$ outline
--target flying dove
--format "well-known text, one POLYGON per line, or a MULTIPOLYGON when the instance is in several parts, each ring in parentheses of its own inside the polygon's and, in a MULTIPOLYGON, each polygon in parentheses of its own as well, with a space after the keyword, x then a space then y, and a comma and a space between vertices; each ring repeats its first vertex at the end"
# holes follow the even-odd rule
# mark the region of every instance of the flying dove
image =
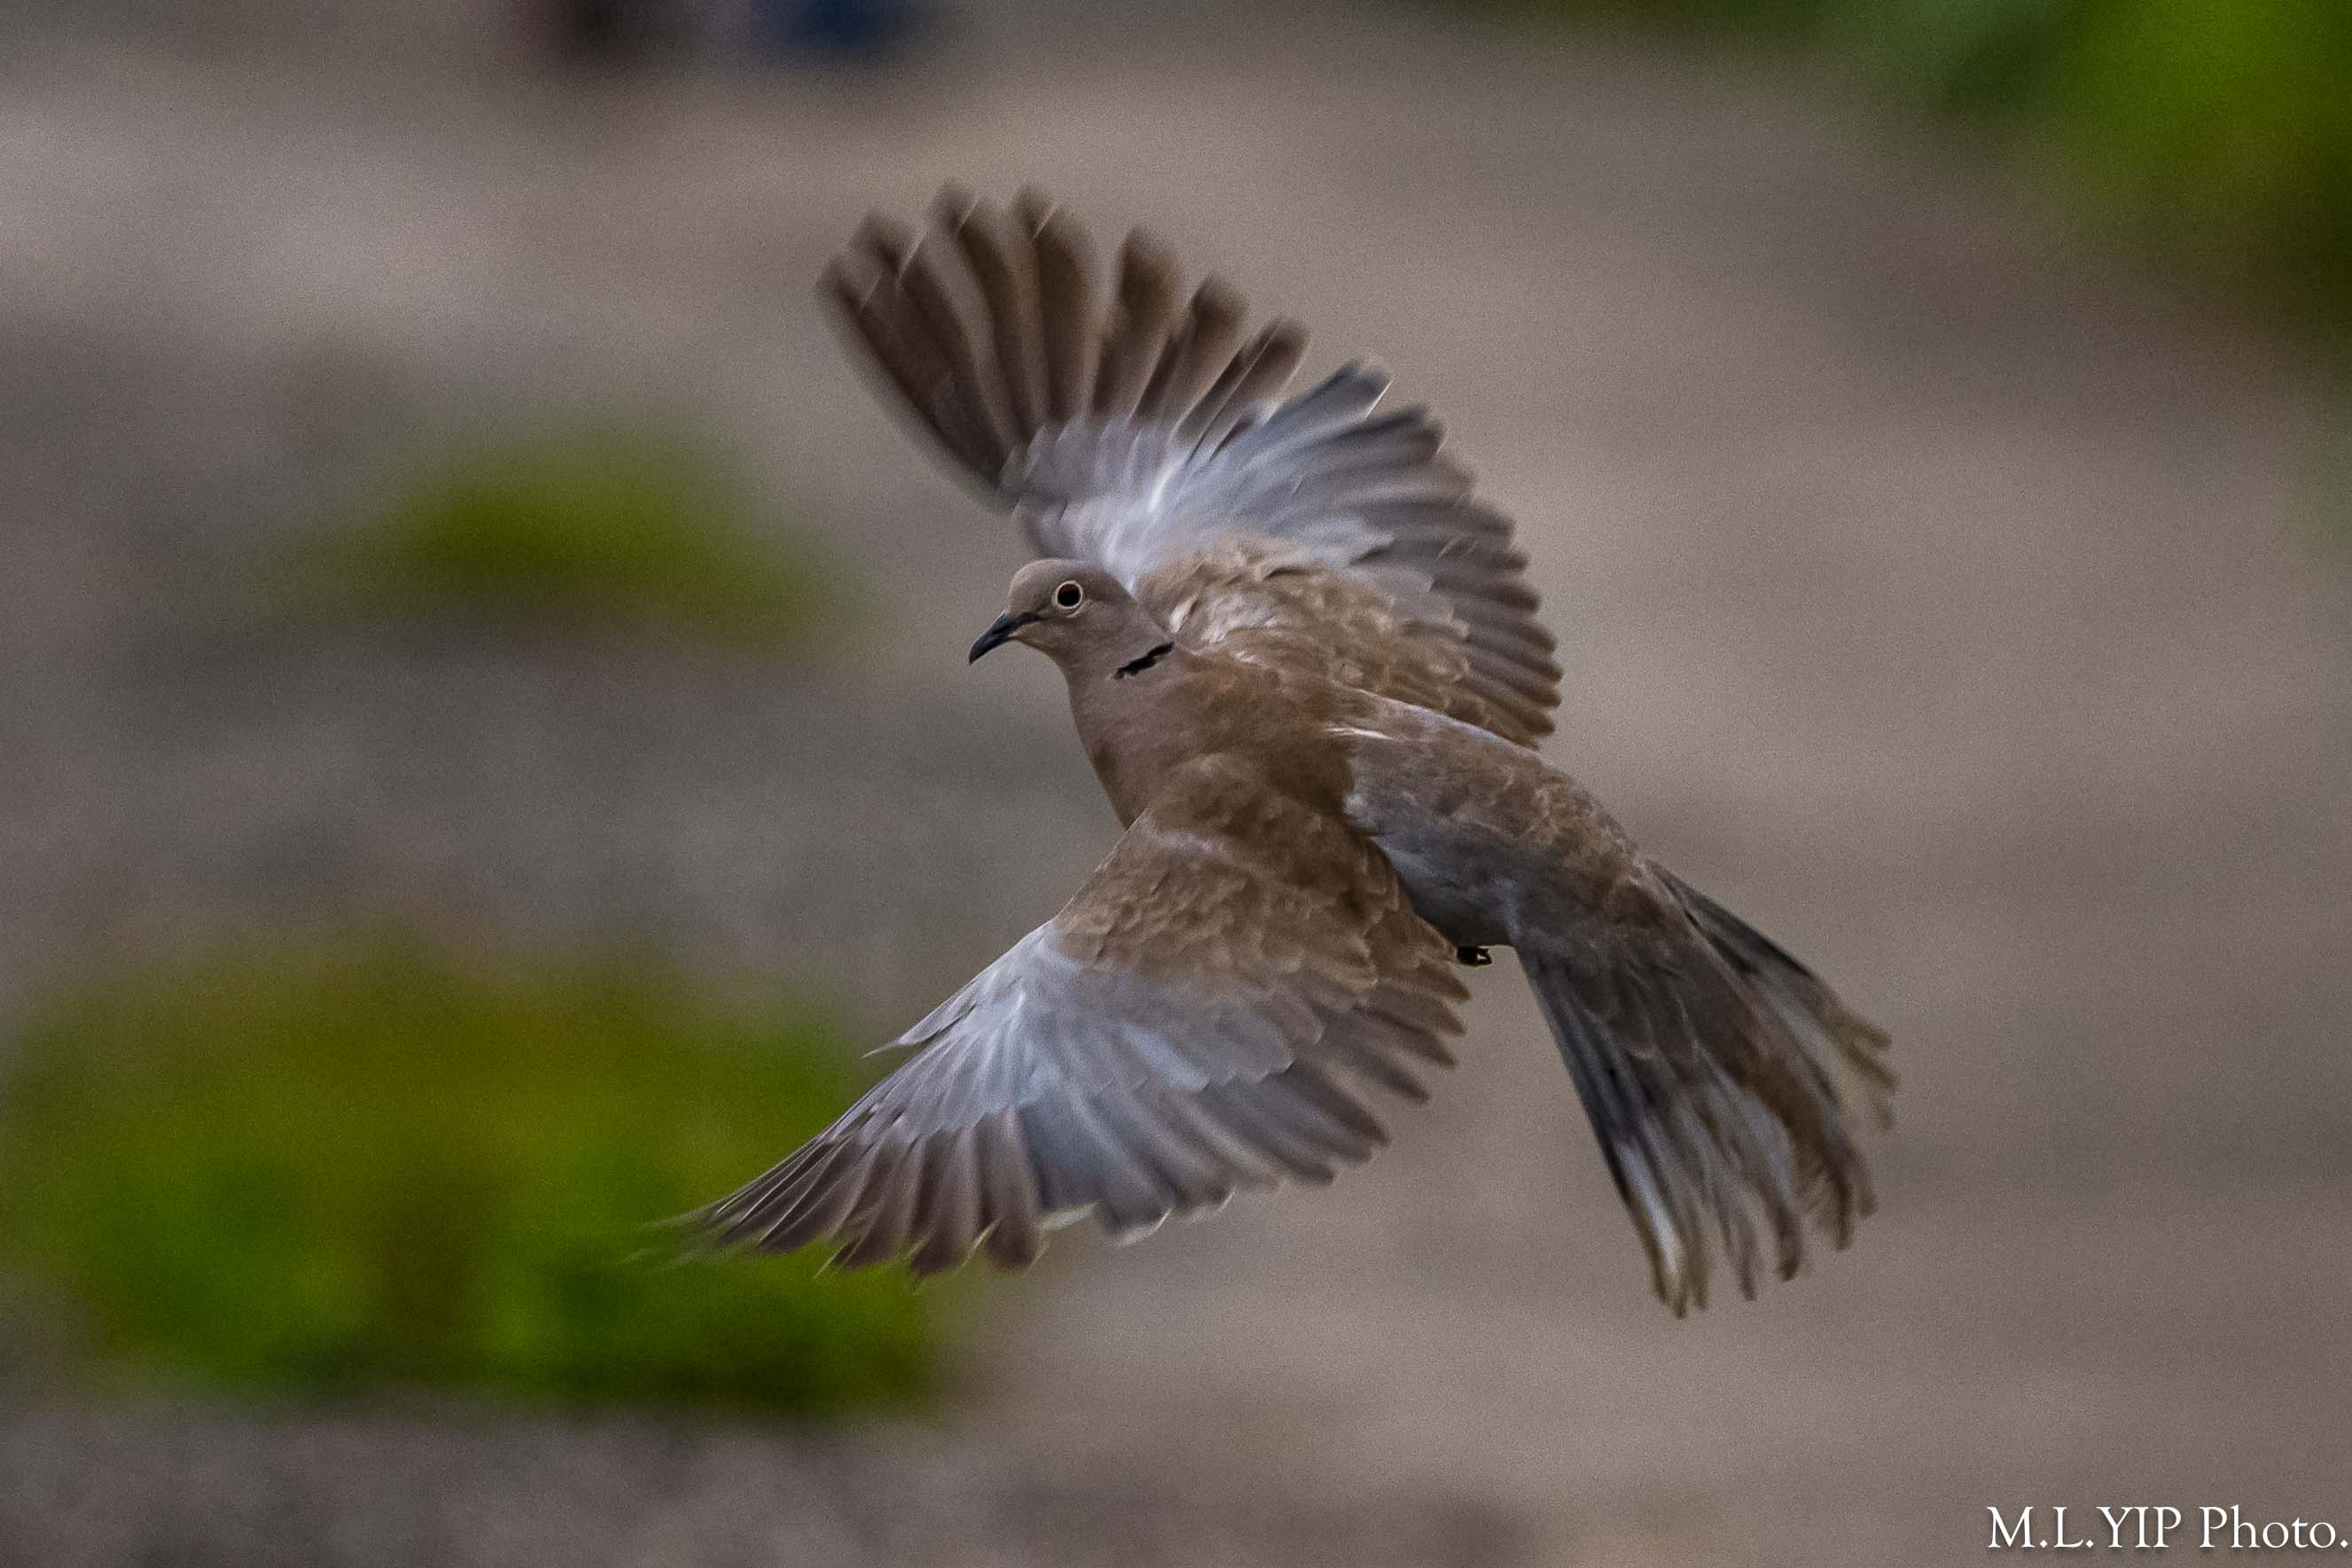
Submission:
POLYGON ((897 1041, 914 1054, 805 1147, 699 1217, 719 1240, 781 1251, 823 1240, 846 1266, 904 1259, 920 1274, 961 1265, 976 1249, 1005 1269, 1030 1264, 1045 1228, 1090 1212, 1119 1237, 1287 1181, 1321 1185, 1386 1142, 1374 1096, 1424 1100, 1423 1071, 1450 1065, 1462 966, 1508 945, 1529 979, 1646 1253, 1656 1293, 1678 1314, 1705 1301, 1717 1244, 1746 1295, 1766 1264, 1785 1280, 1803 1260, 1808 1218, 1842 1247, 1874 1201, 1852 1123, 1857 1103, 1886 1120, 1888 1040, 1788 952, 1643 854, 1585 789, 1538 755, 1560 679, 1507 519, 1480 501, 1424 408, 1381 409, 1389 377, 1358 362, 1286 399, 1305 337, 1284 319, 1248 331, 1241 299, 1213 277, 1184 296, 1168 253, 1140 232, 1121 247, 1110 292, 1098 299, 1086 232, 1034 192, 1003 210, 950 189, 922 235, 876 217, 824 274, 851 340, 963 477, 1017 520, 1034 553, 970 657, 1017 642, 1047 655, 1066 676, 1075 727, 1125 831, 1066 905, 897 1041))

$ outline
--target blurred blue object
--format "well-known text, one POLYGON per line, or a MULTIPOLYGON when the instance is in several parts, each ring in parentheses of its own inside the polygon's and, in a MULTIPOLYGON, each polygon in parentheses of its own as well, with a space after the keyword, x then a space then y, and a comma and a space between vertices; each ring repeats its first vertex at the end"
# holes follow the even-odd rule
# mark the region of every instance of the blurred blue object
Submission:
POLYGON ((912 0, 753 0, 757 12, 759 42, 779 52, 814 51, 842 55, 885 55, 902 44, 927 17, 927 7, 912 0))
POLYGON ((935 13, 929 0, 527 0, 531 30, 563 58, 604 66, 626 67, 682 51, 719 58, 734 56, 772 58, 811 54, 842 57, 891 54, 935 13))

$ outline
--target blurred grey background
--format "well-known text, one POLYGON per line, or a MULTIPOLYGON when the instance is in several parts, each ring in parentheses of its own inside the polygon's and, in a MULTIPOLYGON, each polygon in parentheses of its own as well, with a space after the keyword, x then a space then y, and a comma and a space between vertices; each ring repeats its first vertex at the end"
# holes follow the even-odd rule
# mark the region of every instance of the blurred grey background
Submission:
POLYGON ((1657 854, 1812 961, 1896 1035, 1900 1124, 1878 1147, 1882 1213, 1798 1283, 1675 1323, 1658 1308, 1563 1072, 1512 970, 1480 977, 1465 1061, 1369 1171, 1117 1249, 1067 1232, 1038 1274, 973 1292, 942 1392, 919 1413, 834 1423, 406 1396, 287 1402, 96 1384, 33 1347, 0 1359, 0 1558, 30 1563, 1922 1563, 1976 1560, 1990 1505, 2220 1503, 2352 1525, 2342 1393, 2352 1379, 2346 1027, 2352 1015, 2352 744, 2341 396, 2329 329, 2115 229, 1971 124, 1893 109, 1802 46, 1512 9, 967 4, 849 24, 749 7, 613 21, 468 1, 19 7, 0 68, 0 1018, 29 1017, 58 977, 239 939, 380 920, 537 952, 646 946, 724 996, 789 979, 885 1040, 1055 907, 1114 834, 1043 660, 961 664, 1018 558, 1012 536, 925 462, 834 348, 812 282, 867 208, 915 209, 947 178, 1003 196, 1034 181, 1110 235, 1136 221, 1316 333, 1310 369, 1369 350, 1443 413, 1490 498, 1517 517, 1570 677, 1552 758, 1580 774, 1657 854), (833 564, 847 611, 784 658, 675 635, 505 634, 463 619, 355 630, 254 612, 251 589, 299 539, 356 526, 416 454, 510 424, 623 410, 699 432, 833 564))

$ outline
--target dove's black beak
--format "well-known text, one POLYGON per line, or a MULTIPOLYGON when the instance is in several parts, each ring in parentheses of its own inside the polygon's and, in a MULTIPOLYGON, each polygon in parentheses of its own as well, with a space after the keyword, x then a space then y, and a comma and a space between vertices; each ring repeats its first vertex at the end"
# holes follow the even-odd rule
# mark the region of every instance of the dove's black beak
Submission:
POLYGON ((1034 612, 1013 613, 1008 612, 996 618, 972 644, 968 658, 968 664, 976 662, 982 656, 1009 641, 1020 628, 1043 618, 1034 612))

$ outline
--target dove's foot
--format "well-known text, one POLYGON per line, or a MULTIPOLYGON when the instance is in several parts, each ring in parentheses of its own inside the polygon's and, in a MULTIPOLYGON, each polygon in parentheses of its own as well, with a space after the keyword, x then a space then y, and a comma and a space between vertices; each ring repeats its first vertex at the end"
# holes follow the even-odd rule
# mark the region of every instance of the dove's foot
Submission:
POLYGON ((1488 951, 1485 946, 1461 946, 1456 949, 1457 961, 1466 967, 1478 967, 1490 966, 1493 961, 1488 951))

